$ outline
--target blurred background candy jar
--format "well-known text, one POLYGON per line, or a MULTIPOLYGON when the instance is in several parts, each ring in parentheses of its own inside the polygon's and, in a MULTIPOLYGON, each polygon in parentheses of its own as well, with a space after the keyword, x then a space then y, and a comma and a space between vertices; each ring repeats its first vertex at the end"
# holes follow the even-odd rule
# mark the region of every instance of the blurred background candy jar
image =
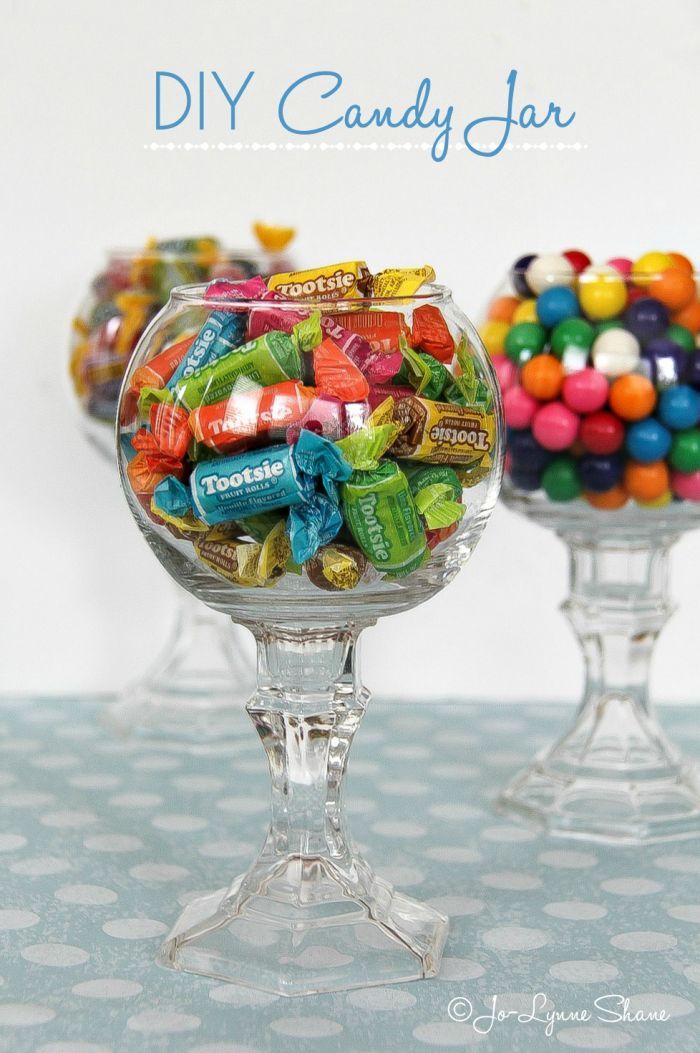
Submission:
MULTIPOLYGON (((295 231, 260 223, 253 226, 260 248, 241 251, 226 250, 215 237, 195 237, 161 240, 151 239, 142 250, 109 252, 105 265, 93 282, 73 325, 69 372, 80 415, 81 430, 103 459, 114 465, 114 431, 120 387, 134 348, 145 329, 166 302, 173 286, 219 277, 238 280, 288 267, 285 252, 295 231)), ((108 721, 121 732, 191 741, 218 739, 226 729, 232 701, 247 699, 254 682, 253 664, 241 635, 234 632, 226 621, 178 589, 175 621, 167 641, 145 672, 129 684, 116 703, 109 706, 108 721)))
POLYGON ((690 259, 677 252, 650 251, 633 260, 620 256, 598 266, 580 249, 556 254, 525 255, 514 263, 502 288, 491 302, 480 332, 497 372, 503 394, 507 433, 506 472, 502 494, 507 506, 555 532, 569 548, 570 594, 563 607, 582 646, 586 672, 584 692, 573 726, 502 791, 501 809, 536 821, 555 834, 633 844, 700 835, 700 785, 697 774, 667 739, 652 710, 648 693, 649 667, 655 640, 672 611, 668 591, 668 552, 676 538, 700 525, 700 305, 696 275, 690 259))
POLYGON ((247 709, 266 752, 272 781, 271 826, 260 855, 230 886, 188 904, 161 951, 163 964, 289 995, 411 980, 437 974, 447 929, 445 916, 395 890, 376 875, 352 844, 344 821, 342 789, 349 751, 370 697, 359 676, 357 643, 360 632, 383 616, 407 610, 437 595, 472 553, 496 501, 502 469, 502 415, 496 378, 474 330, 429 267, 370 274, 363 261, 355 261, 240 283, 221 282, 177 289, 141 340, 129 367, 120 403, 119 454, 122 483, 130 509, 149 546, 173 577, 203 603, 251 629, 258 646, 258 682, 247 709), (197 370, 189 374, 181 365, 208 333, 197 370), (169 357, 169 380, 159 371, 169 357))

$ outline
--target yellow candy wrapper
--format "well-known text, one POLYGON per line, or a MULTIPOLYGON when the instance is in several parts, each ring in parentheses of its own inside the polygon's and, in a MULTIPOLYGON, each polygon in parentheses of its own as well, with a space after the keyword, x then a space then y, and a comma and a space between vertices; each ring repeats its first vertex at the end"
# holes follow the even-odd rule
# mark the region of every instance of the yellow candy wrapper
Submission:
POLYGON ((436 276, 434 269, 429 265, 417 268, 405 268, 387 269, 378 273, 372 277, 371 286, 371 296, 376 297, 406 297, 414 295, 423 285, 434 281, 436 276))
POLYGON ((268 280, 268 289, 276 291, 287 297, 302 299, 334 300, 344 298, 358 298, 364 296, 371 275, 364 261, 352 261, 334 264, 309 270, 283 273, 271 276, 268 280))
POLYGON ((435 402, 417 397, 408 397, 395 402, 394 417, 403 430, 392 447, 392 456, 435 464, 468 465, 479 457, 481 466, 488 468, 492 462, 491 458, 496 432, 496 423, 494 415, 479 407, 435 402))

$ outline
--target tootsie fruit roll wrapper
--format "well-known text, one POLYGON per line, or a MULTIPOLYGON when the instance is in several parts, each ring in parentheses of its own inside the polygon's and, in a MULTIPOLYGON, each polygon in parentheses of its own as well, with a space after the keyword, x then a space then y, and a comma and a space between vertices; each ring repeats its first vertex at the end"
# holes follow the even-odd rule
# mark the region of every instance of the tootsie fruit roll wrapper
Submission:
POLYGON ((254 387, 250 390, 234 391, 228 400, 196 408, 190 413, 189 420, 191 430, 196 440, 217 451, 225 452, 247 440, 251 440, 278 430, 284 433, 287 428, 302 421, 316 398, 316 391, 295 381, 286 381, 266 387, 254 387))
POLYGON ((308 270, 282 273, 271 276, 267 283, 269 290, 274 290, 287 297, 294 299, 313 299, 328 300, 363 297, 371 276, 365 261, 351 261, 328 265, 308 270))
POLYGON ((392 456, 435 464, 468 465, 479 459, 483 468, 490 468, 496 435, 496 420, 493 414, 478 406, 462 406, 457 404, 433 402, 416 397, 398 400, 394 407, 394 419, 401 428, 401 433, 392 446, 392 456))

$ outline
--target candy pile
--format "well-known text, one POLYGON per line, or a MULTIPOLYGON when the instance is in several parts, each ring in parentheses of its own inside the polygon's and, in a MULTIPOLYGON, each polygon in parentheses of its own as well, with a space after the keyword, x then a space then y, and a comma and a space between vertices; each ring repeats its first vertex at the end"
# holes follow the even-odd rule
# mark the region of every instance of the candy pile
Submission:
POLYGON ((444 316, 431 294, 410 299, 435 273, 428 267, 371 274, 362 261, 238 282, 213 280, 185 316, 180 312, 153 334, 135 358, 121 405, 120 422, 128 485, 150 519, 192 547, 199 562, 239 586, 268 586, 288 572, 305 575, 322 590, 347 590, 382 575, 401 579, 428 561, 434 548, 456 531, 465 511, 462 488, 476 486, 491 470, 496 430, 491 390, 464 332, 444 316))
POLYGON ((496 368, 503 393, 508 437, 507 471, 515 488, 527 491, 543 490, 550 500, 560 502, 583 498, 598 509, 618 509, 631 499, 645 507, 662 507, 674 499, 700 501, 700 302, 692 263, 680 253, 652 251, 635 261, 618 257, 599 267, 582 251, 572 250, 559 255, 529 255, 518 259, 511 269, 509 293, 493 299, 480 334, 496 368))
MULTIPOLYGON (((173 286, 224 277, 238 281, 253 276, 261 266, 252 254, 227 253, 215 237, 194 237, 159 241, 150 238, 143 251, 136 253, 120 253, 110 256, 107 267, 94 279, 87 302, 74 320, 70 364, 70 373, 74 388, 86 413, 97 420, 114 423, 121 383, 131 355, 144 329, 165 303, 173 286)), ((294 235, 294 230, 257 223, 254 230, 262 249, 273 256, 282 252, 294 235)))

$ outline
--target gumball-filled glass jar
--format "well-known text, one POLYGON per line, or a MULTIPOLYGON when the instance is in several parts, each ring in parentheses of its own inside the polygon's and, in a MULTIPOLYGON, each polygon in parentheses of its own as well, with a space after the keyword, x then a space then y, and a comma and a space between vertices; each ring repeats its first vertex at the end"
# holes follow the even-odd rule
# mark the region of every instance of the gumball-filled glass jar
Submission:
POLYGON ((691 262, 682 253, 653 251, 634 259, 615 258, 599 266, 580 250, 528 256, 516 260, 503 287, 490 303, 480 332, 500 379, 507 430, 507 456, 503 495, 506 505, 557 533, 569 547, 571 594, 564 607, 581 642, 586 662, 586 686, 574 727, 513 780, 499 799, 502 809, 537 820, 553 833, 612 841, 642 842, 700 835, 700 786, 695 772, 668 741, 656 720, 648 695, 649 666, 655 639, 672 611, 668 596, 668 550, 679 535, 700 525, 700 306, 697 277, 691 262))
MULTIPOLYGON (((257 223, 254 228, 260 248, 232 252, 213 237, 192 237, 149 241, 142 249, 109 253, 104 268, 95 277, 72 326, 69 373, 84 435, 103 458, 114 464, 114 431, 119 393, 123 378, 138 340, 168 299, 172 286, 217 278, 241 280, 258 273, 271 273, 289 265, 283 255, 295 231, 257 223)), ((108 707, 108 720, 119 732, 191 741, 222 737, 234 702, 245 700, 253 685, 253 667, 244 647, 223 620, 178 590, 175 622, 163 647, 155 652, 149 668, 129 684, 117 702, 108 707)))
POLYGON ((272 782, 272 822, 262 851, 246 872, 220 891, 188 905, 163 947, 164 964, 286 994, 300 994, 433 976, 438 969, 448 921, 438 912, 396 891, 376 876, 351 843, 344 819, 342 788, 350 747, 370 698, 360 679, 356 644, 361 631, 382 616, 407 610, 437 595, 467 560, 485 527, 499 490, 503 422, 496 379, 474 329, 428 268, 371 274, 358 262, 241 283, 220 282, 177 289, 138 346, 121 392, 118 453, 122 482, 133 516, 155 555, 179 583, 203 603, 251 629, 258 647, 258 686, 247 707, 267 755, 272 782), (321 951, 333 964, 317 971, 310 963, 321 951))

